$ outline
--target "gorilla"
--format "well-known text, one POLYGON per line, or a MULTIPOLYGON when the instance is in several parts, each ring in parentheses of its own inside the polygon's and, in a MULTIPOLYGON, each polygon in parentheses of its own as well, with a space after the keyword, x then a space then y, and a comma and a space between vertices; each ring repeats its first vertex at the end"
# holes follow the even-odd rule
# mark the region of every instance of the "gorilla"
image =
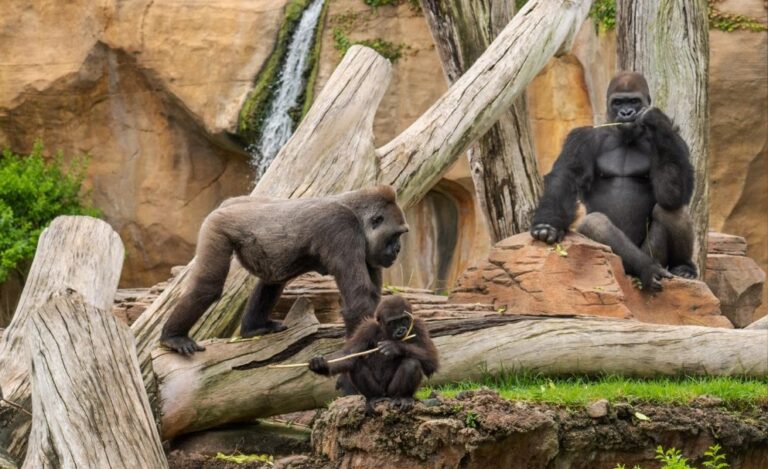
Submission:
POLYGON ((343 355, 357 353, 379 347, 378 352, 333 363, 329 363, 323 355, 310 359, 309 367, 311 371, 323 375, 346 374, 354 389, 367 399, 369 411, 376 400, 384 398, 392 399, 403 409, 410 407, 413 402, 413 397, 424 376, 430 377, 438 368, 438 353, 422 320, 413 318, 411 303, 399 296, 388 296, 383 299, 376 310, 375 317, 365 320, 347 341, 342 351, 343 355), (411 333, 415 334, 414 338, 407 341, 402 340, 411 333))
POLYGON ((613 252, 620 256, 627 273, 638 276, 645 290, 662 290, 661 280, 675 275, 686 278, 697 278, 697 269, 692 260, 694 235, 692 222, 686 210, 693 192, 694 172, 689 159, 689 150, 670 118, 657 108, 650 108, 651 98, 648 85, 642 74, 634 72, 620 72, 610 82, 607 92, 607 114, 611 125, 577 128, 570 132, 552 170, 545 178, 545 191, 533 218, 531 233, 534 238, 552 244, 561 240, 575 217, 577 197, 582 200, 588 212, 576 231, 612 248, 613 252))
POLYGON ((395 191, 389 186, 379 186, 322 198, 285 200, 246 196, 228 199, 205 219, 200 230, 195 258, 184 293, 162 329, 161 344, 185 356, 205 349, 188 336, 190 329, 212 303, 220 299, 233 252, 245 269, 260 278, 246 304, 241 323, 241 336, 249 337, 285 330, 287 326, 268 318, 288 281, 304 273, 313 271, 334 276, 342 297, 343 306, 342 315, 349 336, 360 321, 373 313, 380 299, 382 283, 382 268, 391 267, 401 250, 400 237, 409 230, 403 212, 397 204, 395 191))

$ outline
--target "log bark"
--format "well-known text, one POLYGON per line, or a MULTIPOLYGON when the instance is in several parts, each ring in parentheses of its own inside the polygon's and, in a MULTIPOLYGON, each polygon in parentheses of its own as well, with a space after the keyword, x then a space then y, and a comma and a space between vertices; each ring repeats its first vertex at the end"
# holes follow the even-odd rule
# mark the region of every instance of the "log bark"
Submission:
MULTIPOLYGON (((374 150, 372 142, 372 119, 389 79, 390 67, 388 62, 370 49, 357 46, 351 48, 318 97, 307 115, 251 194, 285 198, 320 196, 365 186, 375 182, 391 184, 398 190, 400 203, 406 207, 415 203, 432 187, 474 140, 482 136, 521 94, 554 53, 571 43, 590 7, 590 0, 531 0, 464 75, 419 119, 399 136, 381 148, 374 150)), ((158 340, 163 323, 178 301, 188 267, 145 312, 132 327, 136 339, 140 365, 153 404, 155 395, 150 355, 158 340)), ((210 308, 191 336, 197 339, 226 335, 219 332, 233 330, 249 291, 247 274, 241 269, 233 269, 225 289, 224 297, 210 308)))
MULTIPOLYGON (((29 358, 24 338, 29 317, 56 293, 67 288, 81 295, 84 302, 104 310, 111 308, 118 282, 124 257, 124 249, 119 237, 106 222, 89 217, 79 216, 63 216, 55 219, 39 238, 37 250, 21 297, 12 321, 4 332, 3 339, 0 343, 0 386, 5 398, 17 403, 27 409, 31 407, 29 375, 29 358)), ((7 406, 0 406, 0 447, 19 461, 23 460, 31 419, 27 414, 7 406)))
MULTIPOLYGON (((526 98, 524 92, 487 132, 468 150, 469 162, 477 199, 482 209, 493 243, 529 229, 531 219, 542 189, 542 180, 538 170, 527 109, 526 98)), ((421 4, 449 84, 454 83, 482 54, 514 15, 514 2, 510 0, 452 0, 448 1, 422 0, 421 4)))
POLYGON ((132 335, 127 327, 120 323, 109 310, 86 304, 80 295, 66 291, 34 311, 27 322, 27 343, 32 362, 31 378, 33 419, 27 454, 23 467, 28 469, 51 468, 164 468, 168 467, 140 374, 132 335))
POLYGON ((696 172, 695 189, 689 210, 693 218, 696 232, 695 256, 701 278, 706 265, 707 237, 709 215, 708 206, 709 187, 708 168, 708 132, 709 110, 708 87, 709 41, 708 4, 706 0, 617 0, 617 53, 620 68, 642 72, 648 80, 654 107, 658 107, 670 116, 680 128, 681 135, 690 147, 691 159, 696 172))
MULTIPOLYGON (((476 312, 468 312, 467 317, 459 319, 427 321, 433 339, 440 353, 440 371, 428 382, 434 385, 481 378, 484 373, 517 370, 546 374, 581 373, 585 374, 618 373, 631 376, 688 375, 731 375, 768 376, 768 333, 764 331, 729 330, 694 326, 666 326, 619 320, 576 317, 477 316, 476 312)), ((206 343, 207 351, 189 358, 158 349, 153 356, 153 366, 157 374, 161 399, 160 411, 164 438, 242 420, 320 407, 336 396, 335 380, 315 375, 306 368, 268 369, 269 364, 307 362, 311 357, 331 353, 342 348, 344 334, 342 325, 318 325, 307 302, 302 306, 295 306, 285 321, 291 324, 287 331, 253 340, 231 343, 219 340, 206 343)))
POLYGON ((763 318, 757 320, 745 327, 745 329, 756 330, 768 330, 768 316, 764 316, 763 318))

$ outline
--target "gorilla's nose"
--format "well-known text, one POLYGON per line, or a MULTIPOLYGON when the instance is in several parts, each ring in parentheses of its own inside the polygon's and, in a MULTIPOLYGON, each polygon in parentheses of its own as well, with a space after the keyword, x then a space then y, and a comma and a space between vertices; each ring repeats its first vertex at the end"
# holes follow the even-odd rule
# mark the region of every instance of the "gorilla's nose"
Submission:
POLYGON ((625 118, 629 118, 634 116, 635 112, 635 110, 630 108, 631 109, 622 109, 618 112, 619 117, 625 118))

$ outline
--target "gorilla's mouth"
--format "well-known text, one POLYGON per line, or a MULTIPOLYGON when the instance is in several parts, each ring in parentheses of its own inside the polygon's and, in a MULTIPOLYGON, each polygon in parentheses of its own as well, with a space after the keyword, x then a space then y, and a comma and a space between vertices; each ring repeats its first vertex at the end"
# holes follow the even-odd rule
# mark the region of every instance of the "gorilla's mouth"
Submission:
POLYGON ((407 332, 407 327, 403 326, 397 328, 393 334, 393 338, 398 339, 402 339, 405 335, 407 332))

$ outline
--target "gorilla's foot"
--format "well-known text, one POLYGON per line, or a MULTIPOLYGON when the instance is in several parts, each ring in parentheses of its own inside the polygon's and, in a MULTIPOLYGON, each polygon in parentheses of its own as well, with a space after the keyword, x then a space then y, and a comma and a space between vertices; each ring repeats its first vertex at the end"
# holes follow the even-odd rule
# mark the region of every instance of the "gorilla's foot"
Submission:
POLYGON ((160 339, 160 344, 180 354, 189 356, 198 351, 204 351, 206 348, 198 344, 188 336, 176 336, 174 337, 165 337, 160 339))
POLYGON ((697 267, 687 264, 682 264, 677 266, 670 268, 670 273, 675 276, 684 278, 689 279, 696 279, 698 275, 697 267))
POLYGON ((394 407, 399 409, 404 412, 410 411, 413 407, 416 401, 412 398, 396 398, 391 400, 391 405, 394 407))
POLYGON ((280 332, 285 330, 288 328, 282 322, 273 320, 267 320, 264 324, 260 325, 256 325, 254 328, 246 330, 241 330, 241 334, 240 334, 242 338, 247 338, 264 335, 272 333, 280 332))
POLYGON ((660 281, 664 278, 672 278, 672 274, 655 262, 642 269, 639 276, 643 289, 647 291, 661 291, 663 287, 660 281))
POLYGON ((335 388, 341 392, 342 396, 347 396, 360 394, 357 390, 354 385, 350 379, 348 374, 340 374, 337 380, 335 388))

